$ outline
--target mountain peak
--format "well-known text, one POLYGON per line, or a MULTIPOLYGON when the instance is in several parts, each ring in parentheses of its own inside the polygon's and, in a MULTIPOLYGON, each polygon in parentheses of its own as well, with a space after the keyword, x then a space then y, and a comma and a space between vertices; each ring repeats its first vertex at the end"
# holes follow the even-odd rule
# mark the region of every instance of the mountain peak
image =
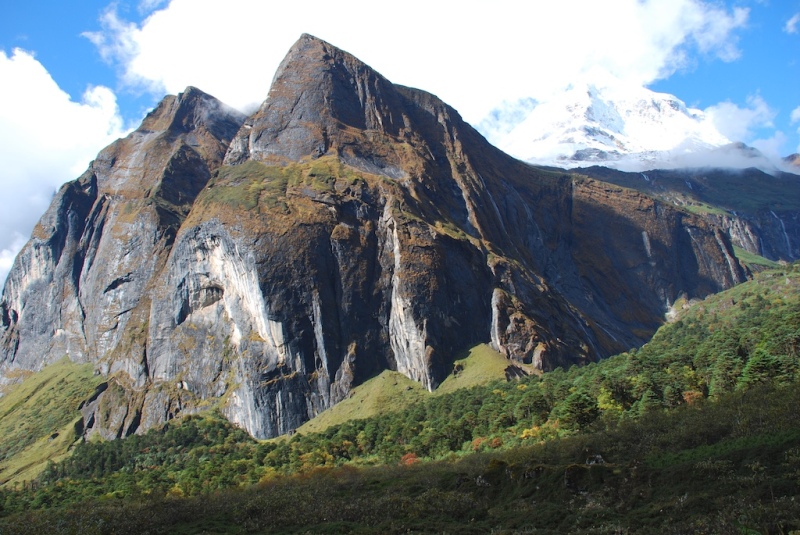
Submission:
MULTIPOLYGON (((91 166, 91 171, 96 175, 101 192, 125 195, 129 198, 140 198, 155 190, 166 174, 162 166, 151 163, 158 160, 171 161, 174 157, 191 159, 197 163, 203 158, 213 168, 220 164, 231 140, 245 119, 243 114, 229 107, 214 97, 190 85, 181 94, 165 96, 153 110, 148 113, 139 128, 102 150, 91 166)), ((206 175, 189 189, 195 193, 206 183, 206 175)))
POLYGON ((303 34, 291 48, 277 70, 267 98, 256 114, 247 121, 232 144, 225 162, 231 164, 240 163, 246 159, 295 161, 308 156, 319 156, 342 144, 341 135, 349 129, 379 131, 396 136, 404 123, 398 111, 402 109, 402 101, 392 84, 376 71, 348 53, 314 36, 303 34))
POLYGON ((346 54, 346 52, 324 40, 309 33, 304 33, 300 37, 289 49, 275 74, 276 79, 285 68, 285 64, 290 60, 297 61, 297 60, 318 61, 328 56, 346 54))
POLYGON ((198 128, 202 128, 222 139, 230 139, 232 128, 234 132, 245 119, 245 115, 226 105, 214 97, 193 86, 188 86, 185 90, 177 95, 167 95, 146 117, 138 130, 154 132, 164 131, 178 134, 190 132, 198 128))
POLYGON ((137 131, 101 152, 85 179, 64 187, 14 266, 0 300, 0 382, 7 370, 36 369, 67 354, 75 361, 90 361, 108 378, 107 388, 83 405, 84 432, 114 438, 149 429, 177 415, 218 406, 229 419, 261 439, 285 433, 349 395, 354 386, 385 369, 396 370, 431 390, 451 373, 457 354, 475 344, 489 342, 513 362, 543 370, 593 360, 637 345, 662 322, 665 309, 680 296, 699 297, 742 280, 743 274, 727 239, 703 220, 636 193, 567 174, 544 172, 495 150, 447 105, 429 93, 394 85, 351 54, 306 34, 288 52, 260 109, 242 124, 214 98, 194 88, 164 100, 137 131), (221 137, 211 133, 227 123, 221 137))
MULTIPOLYGON (((655 162, 708 151, 731 143, 700 110, 688 108, 682 101, 673 95, 655 92, 643 87, 631 87, 618 83, 576 83, 563 92, 537 104, 526 116, 504 135, 492 140, 502 149, 529 162, 566 167, 574 167, 598 162, 615 167, 642 166, 643 170, 655 162)), ((503 130, 494 125, 485 125, 486 129, 503 130)))

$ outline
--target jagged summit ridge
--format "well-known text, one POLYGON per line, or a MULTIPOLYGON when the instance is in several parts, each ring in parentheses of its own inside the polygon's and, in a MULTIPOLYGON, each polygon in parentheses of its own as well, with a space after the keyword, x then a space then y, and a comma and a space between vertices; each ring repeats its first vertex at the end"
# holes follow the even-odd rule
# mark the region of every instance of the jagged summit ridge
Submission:
POLYGON ((177 134, 191 132, 198 130, 205 130, 222 139, 229 138, 232 129, 237 129, 246 118, 244 114, 226 105, 214 97, 193 86, 188 86, 184 91, 175 96, 169 95, 164 98, 153 111, 146 116, 139 130, 159 131, 163 130, 177 134))
POLYGON ((406 126, 401 113, 403 105, 392 84, 378 73, 353 56, 315 37, 305 34, 292 47, 276 72, 268 97, 257 112, 249 119, 232 143, 226 159, 227 164, 239 163, 249 158, 266 161, 273 157, 296 160, 309 155, 322 155, 331 150, 340 150, 347 141, 347 129, 372 130, 395 136, 406 126))

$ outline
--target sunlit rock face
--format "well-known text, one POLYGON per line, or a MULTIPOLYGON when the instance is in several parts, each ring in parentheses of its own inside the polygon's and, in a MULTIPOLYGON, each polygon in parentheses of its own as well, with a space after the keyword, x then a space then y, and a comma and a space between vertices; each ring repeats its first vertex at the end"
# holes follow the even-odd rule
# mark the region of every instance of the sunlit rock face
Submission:
POLYGON ((510 360, 544 370, 590 362, 643 343, 663 321, 666 310, 680 296, 699 297, 744 280, 727 236, 700 219, 637 193, 588 178, 537 170, 493 148, 451 108, 428 93, 395 85, 352 56, 312 36, 302 36, 281 65, 266 102, 247 119, 194 88, 163 101, 134 133, 105 149, 82 177, 62 188, 13 267, 0 302, 3 376, 17 369, 37 369, 64 356, 92 363, 108 380, 83 407, 85 433, 112 438, 143 431, 179 415, 215 408, 258 438, 284 434, 347 396, 353 387, 386 369, 394 369, 434 390, 450 372, 459 352, 487 341, 510 360))

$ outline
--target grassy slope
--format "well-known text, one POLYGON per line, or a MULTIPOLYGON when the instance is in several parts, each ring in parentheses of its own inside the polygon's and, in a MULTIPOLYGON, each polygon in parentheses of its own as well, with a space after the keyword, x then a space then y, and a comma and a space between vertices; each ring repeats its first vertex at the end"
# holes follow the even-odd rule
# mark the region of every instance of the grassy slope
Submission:
POLYGON ((779 263, 767 259, 759 255, 747 251, 734 245, 734 251, 735 255, 739 261, 753 270, 757 270, 767 268, 775 268, 779 267, 779 263))
POLYGON ((713 294, 698 302, 681 315, 681 319, 690 319, 701 322, 722 323, 738 321, 744 315, 749 307, 764 307, 773 304, 790 309, 800 308, 800 263, 795 263, 783 269, 766 270, 757 274, 754 279, 738 285, 718 294, 713 294), (709 314, 718 314, 715 322, 705 317, 709 314))
POLYGON ((342 401, 303 425, 297 431, 304 434, 320 432, 332 426, 338 425, 350 420, 367 418, 402 409, 425 399, 431 395, 441 395, 460 389, 488 383, 505 377, 505 370, 510 364, 506 358, 486 344, 479 344, 469 350, 465 357, 454 363, 462 369, 457 373, 453 373, 430 395, 421 385, 397 372, 385 371, 376 377, 355 388, 349 398, 342 401))
POLYGON ((418 383, 397 372, 386 370, 376 377, 355 388, 349 398, 342 401, 301 426, 297 431, 304 434, 323 431, 331 426, 340 424, 349 420, 372 417, 387 412, 397 410, 423 399, 426 394, 425 389, 418 383))
POLYGON ((87 398, 101 381, 99 377, 93 376, 91 365, 79 365, 65 359, 25 378, 22 382, 9 388, 0 399, 0 435, 3 439, 0 445, 0 484, 33 479, 41 472, 49 460, 55 461, 65 456, 69 448, 76 439, 74 425, 80 417, 78 410, 79 403, 87 398))
POLYGON ((508 359, 487 344, 480 344, 470 349, 466 357, 455 362, 455 367, 461 367, 460 371, 452 373, 436 390, 434 394, 440 395, 452 392, 459 389, 485 384, 491 381, 505 378, 505 370, 511 363, 508 359))

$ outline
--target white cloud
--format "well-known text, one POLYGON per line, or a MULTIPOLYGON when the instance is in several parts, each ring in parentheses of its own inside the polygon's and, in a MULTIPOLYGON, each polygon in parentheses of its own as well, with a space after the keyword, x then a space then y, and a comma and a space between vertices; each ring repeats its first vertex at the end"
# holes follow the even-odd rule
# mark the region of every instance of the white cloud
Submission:
MULTIPOLYGON (((792 111, 790 116, 791 124, 796 124, 794 123, 800 122, 800 106, 799 106, 792 111)), ((800 153, 800 145, 798 145, 796 149, 796 153, 800 153)), ((797 131, 799 135, 800 133, 800 129, 799 127, 797 131)))
POLYGON ((782 150, 788 140, 787 136, 782 131, 776 131, 773 135, 767 138, 753 140, 750 144, 757 149, 772 161, 780 161, 782 154, 782 150))
POLYGON ((4 202, 0 203, 0 284, 4 281, 12 258, 24 242, 23 236, 29 236, 35 223, 48 206, 53 194, 61 184, 80 175, 98 151, 121 133, 122 122, 118 112, 115 95, 106 87, 89 87, 84 94, 81 102, 72 101, 67 93, 60 89, 43 66, 28 52, 16 48, 10 56, 0 49, 0 130, 0 160, 3 164, 0 180, 4 202))
POLYGON ((705 109, 706 115, 720 132, 731 140, 744 142, 752 144, 754 135, 760 128, 772 128, 776 112, 770 108, 761 96, 757 95, 748 97, 746 107, 741 107, 729 101, 723 102, 705 109))
POLYGON ((144 13, 149 13, 167 3, 168 0, 140 0, 138 7, 139 12, 144 13))
POLYGON ((26 238, 17 232, 13 232, 7 246, 3 248, 0 248, 0 292, 2 289, 2 285, 5 281, 7 275, 10 270, 17 253, 22 249, 26 242, 26 238))
POLYGON ((500 102, 542 97, 585 75, 591 69, 604 71, 641 86, 692 65, 698 55, 730 61, 738 56, 736 30, 745 26, 749 11, 739 8, 730 11, 701 0, 615 0, 604 2, 569 0, 548 3, 499 0, 492 3, 464 0, 455 11, 450 3, 410 0, 383 17, 377 17, 374 2, 356 0, 334 4, 317 0, 300 3, 247 0, 174 0, 138 25, 121 20, 112 10, 103 19, 103 30, 89 35, 103 55, 123 67, 125 83, 157 92, 178 92, 193 84, 242 110, 262 101, 279 62, 301 33, 308 32, 351 52, 397 83, 428 89, 456 107, 469 120, 476 123, 500 102))
POLYGON ((783 29, 786 33, 793 34, 798 32, 798 24, 800 24, 800 13, 796 13, 787 21, 783 29))
MULTIPOLYGON (((764 100, 760 95, 754 95, 747 98, 747 106, 742 107, 730 102, 725 102, 709 107, 705 111, 707 117, 722 134, 735 141, 741 141, 759 150, 763 155, 777 166, 781 166, 783 152, 790 139, 784 132, 775 129, 774 121, 778 114, 764 100)), ((790 114, 791 124, 800 121, 800 107, 796 107, 790 114)), ((800 145, 796 150, 800 152, 800 145)))
POLYGON ((102 58, 109 63, 118 62, 125 64, 132 60, 138 52, 137 38, 139 33, 137 26, 133 23, 127 22, 119 18, 112 3, 111 8, 107 9, 99 19, 104 30, 95 32, 85 32, 81 34, 96 46, 102 58))

